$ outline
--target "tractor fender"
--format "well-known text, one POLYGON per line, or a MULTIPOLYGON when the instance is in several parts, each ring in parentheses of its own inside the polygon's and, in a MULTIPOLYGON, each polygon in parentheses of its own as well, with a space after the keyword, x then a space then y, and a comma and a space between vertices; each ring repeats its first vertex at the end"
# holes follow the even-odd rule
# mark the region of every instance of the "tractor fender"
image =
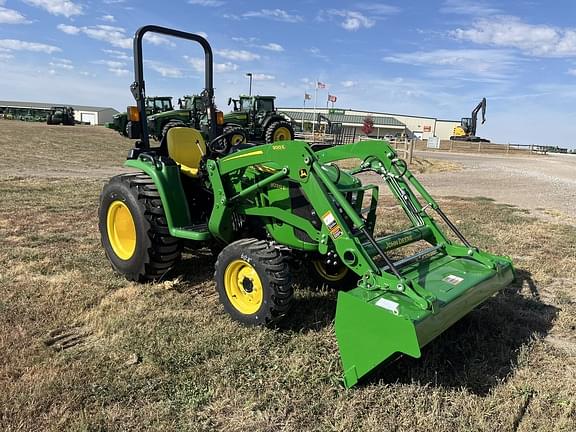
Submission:
POLYGON ((154 182, 158 190, 162 202, 166 217, 167 224, 171 235, 175 237, 179 237, 178 228, 190 226, 191 222, 190 212, 187 200, 185 195, 180 176, 180 170, 177 164, 167 164, 163 162, 155 161, 150 157, 144 159, 144 155, 140 155, 140 159, 128 159, 124 164, 124 166, 136 169, 148 175, 154 182))

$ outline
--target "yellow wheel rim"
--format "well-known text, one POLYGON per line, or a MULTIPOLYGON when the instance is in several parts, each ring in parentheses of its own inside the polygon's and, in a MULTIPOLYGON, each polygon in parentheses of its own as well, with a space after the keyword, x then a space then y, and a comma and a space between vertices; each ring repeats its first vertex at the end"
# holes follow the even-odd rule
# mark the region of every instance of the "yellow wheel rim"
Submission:
POLYGON ((324 279, 331 282, 341 281, 348 273, 349 268, 342 264, 338 266, 333 268, 334 271, 328 271, 325 264, 322 260, 316 260, 312 262, 317 273, 324 279))
POLYGON ((235 146, 236 145, 245 143, 245 138, 243 135, 239 134, 233 134, 230 139, 230 141, 231 145, 235 146))
POLYGON ((285 127, 279 127, 279 128, 275 130, 273 135, 273 139, 274 143, 276 141, 287 140, 291 139, 291 135, 289 129, 285 127))
POLYGON ((250 315, 256 313, 261 307, 263 300, 263 289, 261 280, 253 266, 244 260, 239 259, 231 262, 227 267, 224 274, 224 281, 225 289, 228 299, 234 308, 238 310, 241 314, 250 315))
POLYGON ((115 254, 122 260, 128 260, 133 256, 136 248, 136 230, 134 220, 130 211, 126 204, 121 201, 117 200, 112 202, 108 208, 107 215, 107 231, 110 244, 115 254))

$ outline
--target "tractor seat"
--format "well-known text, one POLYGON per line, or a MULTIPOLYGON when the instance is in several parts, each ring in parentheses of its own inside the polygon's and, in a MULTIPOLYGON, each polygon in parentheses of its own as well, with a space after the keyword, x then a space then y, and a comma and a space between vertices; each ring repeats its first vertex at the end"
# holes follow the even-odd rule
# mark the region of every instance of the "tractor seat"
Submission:
POLYGON ((204 139, 199 131, 195 129, 187 127, 172 127, 167 133, 167 142, 168 154, 170 158, 180 165, 181 172, 186 175, 192 177, 198 177, 200 164, 202 158, 206 153, 206 145, 204 139))

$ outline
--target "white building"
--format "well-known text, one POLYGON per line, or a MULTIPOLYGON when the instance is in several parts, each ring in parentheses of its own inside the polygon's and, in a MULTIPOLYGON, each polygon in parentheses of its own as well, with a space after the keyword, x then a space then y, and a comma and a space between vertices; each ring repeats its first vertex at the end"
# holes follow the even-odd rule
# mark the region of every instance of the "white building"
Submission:
POLYGON ((23 112, 26 110, 31 110, 36 111, 41 110, 49 111, 52 106, 71 106, 74 108, 75 116, 75 120, 88 123, 92 125, 103 125, 108 122, 112 122, 112 117, 118 112, 116 109, 108 107, 101 107, 66 104, 43 103, 35 102, 5 101, 0 101, 0 112, 5 112, 8 110, 23 112))

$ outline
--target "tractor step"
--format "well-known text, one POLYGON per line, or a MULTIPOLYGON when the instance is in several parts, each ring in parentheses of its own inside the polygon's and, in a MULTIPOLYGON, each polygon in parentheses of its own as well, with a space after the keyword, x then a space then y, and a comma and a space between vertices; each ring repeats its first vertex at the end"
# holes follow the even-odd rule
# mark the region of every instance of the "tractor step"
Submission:
POLYGON ((204 223, 205 224, 199 224, 180 227, 170 229, 170 234, 174 237, 198 241, 202 241, 211 240, 212 236, 208 228, 208 224, 204 223))

